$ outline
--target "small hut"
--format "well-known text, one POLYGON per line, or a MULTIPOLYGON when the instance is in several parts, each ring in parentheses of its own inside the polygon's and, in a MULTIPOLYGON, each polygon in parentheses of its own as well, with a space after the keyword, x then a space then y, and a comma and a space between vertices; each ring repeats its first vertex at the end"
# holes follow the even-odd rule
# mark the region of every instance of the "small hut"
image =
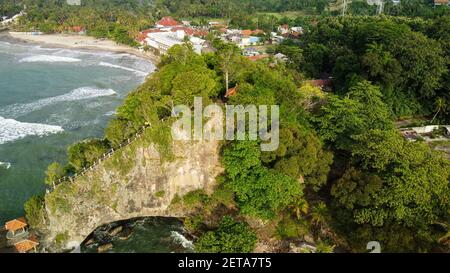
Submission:
POLYGON ((17 252, 22 253, 26 253, 32 250, 35 252, 37 251, 37 247, 39 244, 39 240, 38 242, 37 238, 33 235, 25 239, 24 239, 14 244, 14 246, 17 252))
POLYGON ((21 229, 21 233, 25 232, 26 228, 28 225, 26 219, 23 217, 22 217, 6 222, 5 227, 5 229, 9 232, 14 236, 17 231, 21 229))
POLYGON ((225 99, 226 98, 233 96, 237 93, 237 89, 238 87, 236 86, 232 88, 230 88, 228 89, 225 95, 225 99))

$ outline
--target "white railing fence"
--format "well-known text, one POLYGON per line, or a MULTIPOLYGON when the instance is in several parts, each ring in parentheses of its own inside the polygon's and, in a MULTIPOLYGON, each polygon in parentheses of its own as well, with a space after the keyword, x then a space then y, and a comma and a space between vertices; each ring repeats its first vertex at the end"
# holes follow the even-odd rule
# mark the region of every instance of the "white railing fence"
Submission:
POLYGON ((139 129, 133 137, 128 138, 117 147, 111 149, 105 153, 97 160, 91 165, 80 170, 74 174, 65 176, 57 180, 52 182, 52 189, 47 189, 47 193, 52 192, 56 187, 58 185, 65 182, 73 182, 77 177, 85 175, 89 171, 93 170, 105 160, 111 157, 114 153, 131 144, 142 137, 144 131, 150 126, 148 125, 144 125, 139 129))

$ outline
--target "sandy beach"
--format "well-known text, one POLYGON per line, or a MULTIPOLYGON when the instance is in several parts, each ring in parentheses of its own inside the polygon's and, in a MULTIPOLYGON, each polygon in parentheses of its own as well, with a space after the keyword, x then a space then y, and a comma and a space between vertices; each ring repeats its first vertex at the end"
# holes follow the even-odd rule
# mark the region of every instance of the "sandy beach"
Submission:
POLYGON ((142 52, 135 48, 129 46, 118 44, 116 42, 106 39, 98 39, 93 37, 81 35, 58 34, 54 34, 32 35, 31 33, 17 32, 9 32, 8 34, 11 38, 26 42, 34 43, 50 47, 57 47, 78 49, 82 49, 106 51, 121 53, 126 53, 147 59, 156 64, 159 62, 159 58, 153 54, 142 52))

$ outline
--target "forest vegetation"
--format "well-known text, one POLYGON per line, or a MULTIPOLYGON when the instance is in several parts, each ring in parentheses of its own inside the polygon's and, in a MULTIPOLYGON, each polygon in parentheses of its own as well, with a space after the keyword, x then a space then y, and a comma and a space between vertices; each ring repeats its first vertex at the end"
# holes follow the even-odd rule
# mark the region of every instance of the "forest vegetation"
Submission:
MULTIPOLYGON (((435 120, 441 124, 450 122, 450 51, 450 14, 440 10, 432 10, 428 1, 416 1, 418 5, 413 9, 407 4, 388 8, 390 15, 374 16, 356 14, 343 17, 328 16, 326 10, 314 5, 314 14, 297 20, 312 22, 307 33, 298 41, 288 40, 273 49, 288 56, 289 62, 275 64, 272 59, 253 62, 241 56, 238 48, 217 39, 212 41, 217 52, 200 55, 195 54, 188 44, 174 46, 162 58, 157 71, 149 77, 143 85, 129 95, 106 130, 104 139, 90 140, 75 144, 69 148, 67 165, 51 164, 47 172, 47 183, 92 164, 98 156, 134 134, 146 123, 157 129, 167 128, 173 103, 193 106, 194 97, 202 97, 204 104, 216 102, 223 106, 226 89, 225 74, 229 75, 229 85, 239 87, 236 95, 229 98, 225 103, 264 105, 275 104, 280 106, 280 148, 273 152, 261 152, 258 141, 223 141, 220 155, 225 172, 218 179, 215 191, 211 196, 200 190, 173 200, 173 206, 182 206, 191 214, 185 221, 186 228, 199 237, 195 245, 197 252, 252 252, 257 242, 272 238, 290 241, 313 237, 319 251, 330 252, 334 247, 353 252, 364 252, 369 241, 380 241, 385 252, 413 252, 448 251, 448 230, 450 223, 450 163, 442 154, 421 141, 411 142, 404 139, 395 127, 395 121, 400 118, 419 116, 431 117, 438 113, 435 120), (307 83, 307 79, 331 77, 334 83, 333 92, 325 92, 307 83)), ((283 7, 269 4, 276 1, 179 1, 140 2, 130 1, 116 1, 114 8, 99 15, 88 0, 80 11, 93 11, 73 20, 84 20, 86 26, 95 21, 90 31, 115 35, 121 27, 129 35, 150 23, 159 15, 229 17, 237 2, 241 2, 241 12, 254 11, 268 12, 311 8, 311 1, 283 1, 283 7)), ((32 1, 50 12, 39 15, 28 12, 27 19, 30 24, 49 24, 49 30, 67 22, 55 22, 73 8, 62 6, 55 18, 52 7, 63 1, 32 1)), ((29 219, 40 217, 42 198, 33 198, 25 206, 29 219)), ((156 138, 162 144, 170 142, 163 133, 156 138)), ((95 1, 95 5, 101 6, 113 1, 95 1)))

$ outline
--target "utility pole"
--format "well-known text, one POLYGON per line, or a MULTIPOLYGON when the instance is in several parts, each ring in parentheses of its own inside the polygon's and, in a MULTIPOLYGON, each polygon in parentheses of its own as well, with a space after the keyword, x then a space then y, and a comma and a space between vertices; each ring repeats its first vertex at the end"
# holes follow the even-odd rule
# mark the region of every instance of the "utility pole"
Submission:
POLYGON ((383 0, 379 0, 378 2, 377 13, 379 15, 383 13, 384 9, 384 2, 383 0))
POLYGON ((342 16, 345 16, 347 8, 347 0, 341 0, 343 1, 342 4, 342 16))

